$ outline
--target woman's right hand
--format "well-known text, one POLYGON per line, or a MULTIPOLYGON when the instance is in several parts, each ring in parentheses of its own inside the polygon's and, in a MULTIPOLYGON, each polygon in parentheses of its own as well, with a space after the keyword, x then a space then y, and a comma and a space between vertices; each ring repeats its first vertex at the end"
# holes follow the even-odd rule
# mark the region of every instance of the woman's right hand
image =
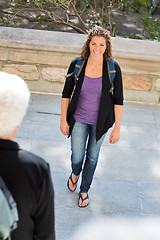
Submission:
POLYGON ((60 127, 60 129, 63 135, 69 135, 69 126, 67 122, 63 120, 61 120, 60 127))
POLYGON ((70 99, 68 98, 62 98, 61 105, 61 116, 60 129, 62 133, 62 134, 67 135, 69 135, 69 126, 67 122, 67 112, 70 101, 70 99))

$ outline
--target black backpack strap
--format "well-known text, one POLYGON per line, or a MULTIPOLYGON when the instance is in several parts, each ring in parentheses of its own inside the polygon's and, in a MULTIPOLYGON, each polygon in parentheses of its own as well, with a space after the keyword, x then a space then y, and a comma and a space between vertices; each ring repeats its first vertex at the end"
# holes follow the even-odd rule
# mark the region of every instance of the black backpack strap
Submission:
POLYGON ((114 85, 113 84, 114 80, 116 75, 115 64, 114 60, 111 58, 110 57, 110 61, 107 61, 107 66, 109 79, 111 87, 110 88, 109 92, 111 92, 113 94, 114 85))
POLYGON ((79 80, 79 76, 85 63, 86 59, 81 59, 79 58, 76 64, 74 69, 74 73, 75 81, 78 80, 79 80))

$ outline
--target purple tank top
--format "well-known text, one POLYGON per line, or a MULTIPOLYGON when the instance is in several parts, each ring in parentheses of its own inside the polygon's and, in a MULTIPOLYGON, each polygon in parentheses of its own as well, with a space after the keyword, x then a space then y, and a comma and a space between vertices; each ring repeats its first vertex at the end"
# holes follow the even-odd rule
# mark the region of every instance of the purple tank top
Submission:
POLYGON ((95 78, 91 78, 85 75, 81 90, 77 106, 74 116, 76 122, 81 122, 93 125, 96 125, 97 121, 101 96, 102 88, 102 77, 95 78))

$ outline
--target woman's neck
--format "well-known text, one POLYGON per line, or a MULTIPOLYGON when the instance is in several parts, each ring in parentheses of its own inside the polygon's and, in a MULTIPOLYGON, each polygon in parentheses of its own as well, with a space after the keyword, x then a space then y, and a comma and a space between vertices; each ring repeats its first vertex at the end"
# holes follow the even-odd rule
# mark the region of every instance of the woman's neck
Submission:
POLYGON ((101 57, 94 57, 90 55, 88 58, 88 62, 91 64, 95 65, 99 64, 98 65, 103 63, 103 57, 99 56, 101 57))
POLYGON ((89 57, 87 63, 85 71, 85 75, 86 75, 91 78, 96 78, 102 76, 103 66, 103 58, 99 58, 99 59, 98 61, 96 57, 96 61, 95 59, 91 57, 89 57))

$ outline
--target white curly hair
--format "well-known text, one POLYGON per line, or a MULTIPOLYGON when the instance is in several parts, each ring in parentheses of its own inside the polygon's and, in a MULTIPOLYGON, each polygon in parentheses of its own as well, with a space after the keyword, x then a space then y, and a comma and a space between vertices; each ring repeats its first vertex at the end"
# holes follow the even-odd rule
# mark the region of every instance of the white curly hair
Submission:
POLYGON ((19 77, 16 75, 0 72, 0 137, 2 137, 6 136, 14 131, 17 126, 19 126, 25 114, 28 104, 30 96, 30 93, 24 80, 19 77))

